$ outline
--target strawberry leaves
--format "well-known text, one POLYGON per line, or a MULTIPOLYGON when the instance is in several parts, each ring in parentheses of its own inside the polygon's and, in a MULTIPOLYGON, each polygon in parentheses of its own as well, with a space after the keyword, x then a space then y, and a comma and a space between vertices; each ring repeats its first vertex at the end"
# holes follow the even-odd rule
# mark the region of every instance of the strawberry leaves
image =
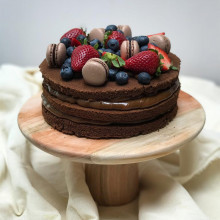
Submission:
POLYGON ((113 66, 116 68, 120 68, 124 66, 125 66, 125 61, 120 57, 114 54, 108 52, 104 52, 101 58, 102 60, 106 62, 106 63, 109 67, 110 69, 112 65, 113 66))
POLYGON ((112 31, 109 31, 105 32, 104 36, 104 40, 103 44, 105 45, 107 41, 109 36, 112 34, 112 31))

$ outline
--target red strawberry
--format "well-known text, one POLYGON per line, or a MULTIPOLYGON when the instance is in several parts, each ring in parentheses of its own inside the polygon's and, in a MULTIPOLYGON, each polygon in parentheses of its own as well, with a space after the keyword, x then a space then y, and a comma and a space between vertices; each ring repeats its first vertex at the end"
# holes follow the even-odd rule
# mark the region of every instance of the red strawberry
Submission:
POLYGON ((108 34, 108 37, 106 41, 106 47, 107 45, 108 40, 113 39, 117 40, 119 43, 119 47, 120 47, 123 41, 126 40, 126 37, 124 36, 125 35, 117 31, 113 31, 109 36, 108 34))
MULTIPOLYGON (((61 40, 63 38, 68 38, 72 41, 73 38, 75 38, 75 39, 79 36, 77 35, 82 35, 86 36, 86 35, 83 31, 83 30, 79 28, 75 28, 73 29, 72 29, 65 33, 60 39, 61 40)), ((75 45, 70 44, 73 46, 75 45)))
POLYGON ((160 32, 162 33, 159 33, 151 35, 147 35, 149 39, 151 36, 158 35, 165 35, 165 32, 160 32))
POLYGON ((159 68, 160 60, 158 56, 155 52, 148 50, 149 51, 144 51, 137 54, 125 61, 125 66, 124 68, 133 72, 138 73, 142 72, 146 72, 152 75, 155 73, 156 73, 158 66, 159 68))
POLYGON ((71 42, 71 46, 75 46, 76 47, 80 45, 81 45, 80 41, 76 40, 78 39, 72 38, 71 42))
POLYGON ((169 58, 167 53, 160 48, 149 43, 148 45, 148 49, 153 49, 157 51, 158 51, 159 56, 161 54, 163 57, 163 59, 161 59, 162 67, 161 71, 162 70, 164 72, 168 70, 172 67, 172 63, 170 58, 169 58))
POLYGON ((97 50, 95 50, 92 46, 88 45, 82 45, 77 47, 76 47, 73 52, 71 58, 71 66, 73 70, 77 72, 81 71, 83 67, 88 60, 92 58, 99 58, 99 54, 97 50))

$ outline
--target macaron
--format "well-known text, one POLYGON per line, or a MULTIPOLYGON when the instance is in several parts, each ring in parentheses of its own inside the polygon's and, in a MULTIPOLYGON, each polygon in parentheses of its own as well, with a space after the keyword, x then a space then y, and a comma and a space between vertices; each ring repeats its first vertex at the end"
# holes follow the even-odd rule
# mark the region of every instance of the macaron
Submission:
POLYGON ((121 45, 120 49, 121 57, 125 59, 127 59, 133 56, 138 53, 139 53, 140 49, 138 42, 134 40, 125 40, 127 41, 123 41, 123 43, 121 45))
POLYGON ((89 34, 89 41, 92 41, 93 39, 97 39, 101 42, 105 41, 104 40, 105 29, 103 28, 94 28, 94 30, 93 28, 89 34))
POLYGON ((132 36, 132 34, 130 26, 126 25, 118 25, 118 30, 124 31, 123 32, 125 36, 125 37, 130 36, 132 36))
POLYGON ((47 62, 50 67, 60 67, 64 62, 67 57, 66 52, 66 47, 63 43, 59 43, 57 44, 52 44, 48 45, 46 53, 46 58, 47 62))
POLYGON ((94 86, 99 86, 104 85, 108 78, 109 69, 106 63, 102 60, 98 58, 93 58, 89 60, 88 60, 84 66, 82 70, 82 75, 84 80, 86 84, 94 86))
POLYGON ((169 53, 171 48, 171 44, 169 38, 164 35, 154 35, 149 38, 149 43, 153 43, 157 45, 157 46, 163 50, 168 54, 169 53))

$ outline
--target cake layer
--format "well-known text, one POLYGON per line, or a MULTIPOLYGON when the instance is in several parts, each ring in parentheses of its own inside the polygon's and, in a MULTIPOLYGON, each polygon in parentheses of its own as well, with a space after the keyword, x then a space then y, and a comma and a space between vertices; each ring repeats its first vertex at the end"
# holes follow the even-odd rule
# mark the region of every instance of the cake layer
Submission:
POLYGON ((125 111, 115 110, 103 110, 83 107, 76 104, 72 104, 67 102, 62 101, 55 97, 50 95, 46 90, 43 91, 44 103, 49 109, 51 105, 51 107, 58 110, 64 114, 64 115, 68 115, 76 117, 93 121, 107 122, 114 123, 125 123, 145 121, 151 120, 169 111, 176 105, 179 92, 179 87, 169 98, 155 105, 148 108, 138 109, 125 111))
POLYGON ((153 120, 143 123, 136 124, 130 125, 123 124, 119 125, 96 125, 76 123, 70 120, 59 117, 53 114, 49 111, 42 105, 42 112, 45 120, 49 124, 54 128, 64 133, 79 136, 77 137, 98 138, 126 138, 143 134, 146 134, 160 129, 166 126, 175 116, 177 112, 177 106, 175 105, 170 111, 153 120))
POLYGON ((122 111, 137 109, 149 108, 150 107, 156 105, 172 96, 179 88, 180 86, 179 80, 177 80, 175 84, 173 86, 166 90, 162 91, 159 93, 153 96, 143 97, 138 99, 119 101, 101 101, 89 100, 77 99, 70 96, 65 95, 52 89, 49 85, 45 85, 43 89, 43 91, 47 91, 46 92, 62 101, 74 104, 76 104, 83 107, 107 110, 124 110, 122 111))
MULTIPOLYGON (((161 76, 157 78, 152 78, 150 85, 143 85, 138 82, 137 79, 130 77, 128 84, 121 86, 118 85, 114 82, 108 81, 104 86, 100 87, 89 86, 85 83, 83 79, 74 79, 70 81, 63 81, 60 76, 60 68, 49 68, 45 59, 40 66, 41 73, 44 79, 44 88, 47 83, 50 87, 54 90, 68 96, 72 97, 87 100, 104 101, 121 101, 131 99, 135 99, 143 97, 150 96, 154 95, 163 90, 170 88, 178 79, 179 71, 169 70, 168 72, 161 74, 161 76)), ((171 53, 169 55, 174 64, 179 70, 180 66, 180 59, 176 56, 171 53)))

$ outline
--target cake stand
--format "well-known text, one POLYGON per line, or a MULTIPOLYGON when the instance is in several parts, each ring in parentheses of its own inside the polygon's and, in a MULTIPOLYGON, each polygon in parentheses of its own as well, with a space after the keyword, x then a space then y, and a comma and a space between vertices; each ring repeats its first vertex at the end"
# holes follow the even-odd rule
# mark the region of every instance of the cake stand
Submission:
POLYGON ((21 131, 26 138, 37 147, 51 154, 56 156, 85 164, 86 181, 89 187, 91 193, 95 201, 100 205, 120 205, 125 204, 133 200, 137 196, 139 191, 138 168, 138 163, 167 155, 175 151, 188 142, 195 138, 203 128, 205 121, 205 113, 200 103, 187 93, 181 91, 178 100, 178 112, 176 117, 164 128, 149 134, 125 139, 97 139, 79 138, 75 136, 64 134, 50 127, 44 120, 42 114, 40 93, 28 100, 21 109, 18 118, 18 123, 21 131))

